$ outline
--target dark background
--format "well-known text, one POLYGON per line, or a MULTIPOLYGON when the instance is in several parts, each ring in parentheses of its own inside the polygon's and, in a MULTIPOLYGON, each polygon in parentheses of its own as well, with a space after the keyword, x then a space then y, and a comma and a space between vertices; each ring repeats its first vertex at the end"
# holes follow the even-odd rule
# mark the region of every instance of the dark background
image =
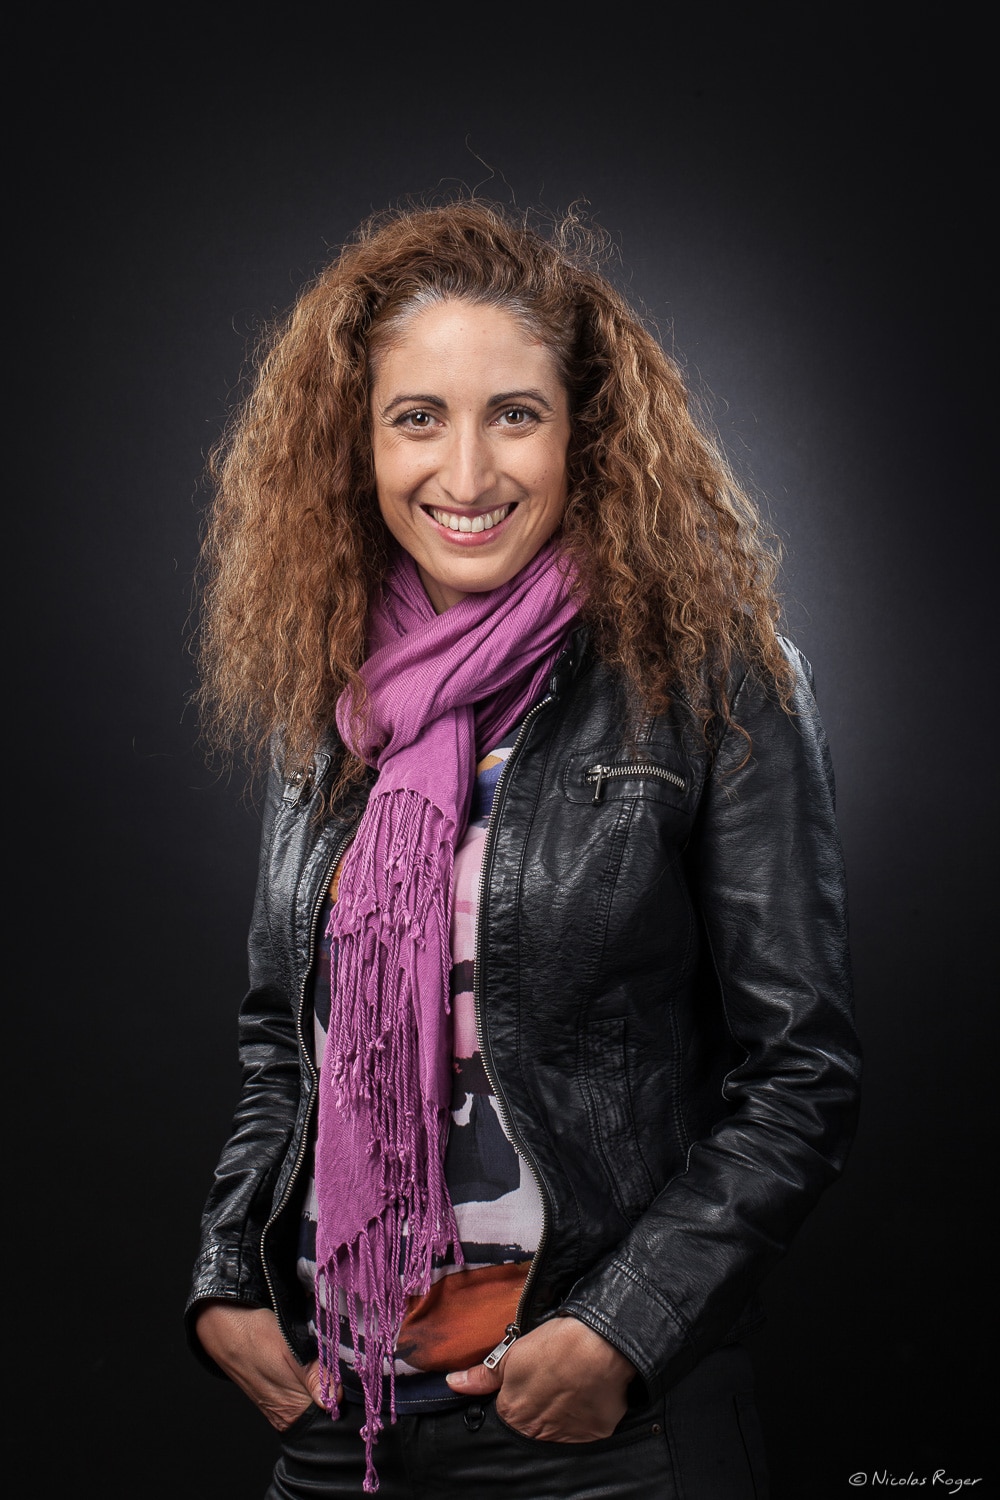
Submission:
POLYGON ((14 1041, 7 1076, 13 1116, 6 1304, 37 1367, 24 1382, 25 1429, 14 1433, 15 1493, 58 1497, 84 1490, 142 1500, 256 1500, 273 1458, 270 1431, 234 1389, 207 1376, 185 1350, 180 1322, 201 1204, 236 1095, 235 1031, 256 850, 256 819, 241 778, 211 771, 198 750, 187 639, 206 455, 238 386, 248 344, 371 209, 464 188, 555 211, 582 197, 621 251, 610 273, 653 321, 710 407, 723 441, 784 541, 788 629, 813 662, 836 765, 851 892, 858 1009, 868 1065, 862 1124, 850 1163, 769 1283, 770 1322, 755 1350, 777 1500, 847 1496, 853 1472, 983 1477, 974 1494, 997 1492, 983 1393, 988 1275, 983 1200, 993 1181, 994 909, 986 856, 996 777, 994 689, 986 658, 989 541, 985 510, 986 232, 977 61, 986 44, 955 11, 947 35, 871 11, 865 20, 676 14, 374 9, 362 18, 292 6, 256 20, 243 11, 175 22, 168 11, 114 24, 89 10, 38 19, 16 36, 8 82, 23 88, 7 195, 17 226, 7 316, 24 345, 11 359, 9 673, 15 830, 10 866, 25 908, 11 929, 14 1041))

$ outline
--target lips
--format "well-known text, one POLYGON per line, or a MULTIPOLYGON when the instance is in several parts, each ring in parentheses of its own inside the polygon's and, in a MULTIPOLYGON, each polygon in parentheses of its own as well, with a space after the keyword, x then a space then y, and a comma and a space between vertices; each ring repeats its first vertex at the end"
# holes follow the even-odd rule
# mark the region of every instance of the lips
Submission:
POLYGON ((466 513, 460 514, 431 507, 425 507, 426 511, 437 524, 450 531, 463 534, 480 533, 492 529, 506 519, 513 507, 511 503, 488 512, 471 515, 466 513))

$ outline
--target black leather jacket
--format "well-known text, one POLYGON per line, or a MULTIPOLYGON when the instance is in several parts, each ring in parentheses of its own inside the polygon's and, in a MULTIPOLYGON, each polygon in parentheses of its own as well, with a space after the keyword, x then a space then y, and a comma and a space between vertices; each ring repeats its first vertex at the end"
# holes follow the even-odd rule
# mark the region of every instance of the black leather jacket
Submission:
MULTIPOLYGON (((753 743, 731 729, 710 754, 681 703, 628 738, 620 679, 588 651, 585 632, 578 630, 558 661, 546 696, 530 711, 498 787, 484 860, 475 984, 482 1054, 512 1138, 541 1185, 546 1225, 517 1313, 520 1332, 560 1310, 581 1318, 630 1358, 653 1396, 752 1317, 756 1288, 843 1163, 854 1130, 860 1063, 852 1016, 843 867, 834 814, 831 766, 805 660, 786 642, 798 678, 791 717, 749 676, 735 686, 733 714, 753 743)), ((333 868, 355 827, 366 792, 334 816, 317 816, 330 781, 332 756, 323 753, 304 783, 271 778, 264 817, 261 864, 249 948, 251 986, 240 1011, 243 1094, 205 1211, 188 1317, 209 1297, 272 1307, 299 1358, 311 1357, 305 1301, 294 1278, 298 1221, 313 1135, 317 1085, 307 1016, 319 914, 333 868)))

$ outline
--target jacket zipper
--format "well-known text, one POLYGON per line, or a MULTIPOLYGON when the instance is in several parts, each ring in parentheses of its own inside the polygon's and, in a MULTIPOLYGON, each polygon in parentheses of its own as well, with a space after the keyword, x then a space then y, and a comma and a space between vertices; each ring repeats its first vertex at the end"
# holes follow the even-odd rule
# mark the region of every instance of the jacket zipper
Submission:
POLYGON ((485 898, 506 784, 534 718, 554 699, 549 692, 525 716, 510 755, 502 769, 496 785, 480 875, 474 966, 473 993, 477 1040, 486 1075, 494 1094, 505 1133, 536 1182, 542 1207, 542 1230, 518 1302, 513 1322, 507 1325, 503 1339, 482 1361, 487 1368, 494 1369, 520 1334, 524 1309, 550 1229, 550 1207, 539 1170, 527 1147, 514 1129, 505 1097, 493 1069, 492 1061, 485 1043, 480 985, 482 942, 486 908, 485 898))
POLYGON ((593 804, 598 804, 602 798, 604 781, 627 777, 660 779, 674 786, 680 791, 684 791, 686 786, 685 780, 677 773, 649 762, 638 762, 628 765, 617 765, 611 766, 599 764, 590 767, 584 774, 584 781, 594 784, 593 804))
POLYGON ((282 1318, 274 1285, 268 1269, 264 1247, 267 1234, 283 1212, 296 1182, 308 1149, 309 1130, 316 1099, 317 1074, 306 1045, 302 1025, 306 992, 315 959, 317 930, 319 918, 332 876, 356 832, 356 823, 344 834, 327 864, 323 878, 319 885, 311 916, 309 947, 306 965, 299 993, 296 1021, 296 1034, 300 1052, 308 1067, 312 1082, 310 1098, 303 1121, 303 1125, 297 1156, 280 1201, 273 1210, 261 1232, 260 1241, 261 1263, 273 1307, 284 1337, 292 1352, 296 1352, 282 1318))

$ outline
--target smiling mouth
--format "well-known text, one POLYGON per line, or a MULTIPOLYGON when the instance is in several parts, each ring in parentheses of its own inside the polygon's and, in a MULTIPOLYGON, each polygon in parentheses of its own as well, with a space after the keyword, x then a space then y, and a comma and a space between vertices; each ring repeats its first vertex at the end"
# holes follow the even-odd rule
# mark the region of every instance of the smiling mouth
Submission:
POLYGON ((428 514, 441 526, 453 532, 468 533, 477 533, 492 529, 505 519, 514 508, 514 503, 509 503, 490 512, 473 515, 463 514, 461 515, 431 507, 424 507, 428 514))

